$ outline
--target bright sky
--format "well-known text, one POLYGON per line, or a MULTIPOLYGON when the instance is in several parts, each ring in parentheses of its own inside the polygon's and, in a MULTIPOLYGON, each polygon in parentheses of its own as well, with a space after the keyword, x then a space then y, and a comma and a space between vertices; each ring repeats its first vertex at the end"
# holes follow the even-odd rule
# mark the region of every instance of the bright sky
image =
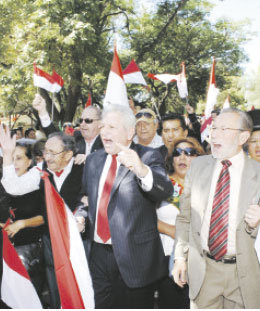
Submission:
POLYGON ((210 0, 217 5, 213 10, 211 14, 212 18, 216 18, 225 17, 230 20, 237 21, 246 19, 250 19, 251 23, 250 29, 254 32, 256 32, 255 36, 245 47, 246 52, 250 60, 247 67, 248 71, 255 70, 260 64, 260 0, 226 0, 222 1, 216 0, 210 0))

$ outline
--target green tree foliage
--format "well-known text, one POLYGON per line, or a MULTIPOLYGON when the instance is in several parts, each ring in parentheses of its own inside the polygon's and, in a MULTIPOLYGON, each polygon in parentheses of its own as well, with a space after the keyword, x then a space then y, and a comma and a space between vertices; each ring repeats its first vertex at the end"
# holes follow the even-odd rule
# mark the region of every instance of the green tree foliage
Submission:
MULTIPOLYGON (((242 47, 246 37, 243 24, 234 25, 224 20, 213 24, 207 19, 211 6, 208 0, 174 0, 152 1, 152 10, 141 10, 142 2, 122 0, 22 0, 18 1, 0 0, 0 28, 2 35, 0 39, 0 81, 1 85, 0 96, 2 111, 13 113, 25 113, 35 119, 30 103, 36 91, 32 81, 33 61, 45 71, 51 73, 53 68, 63 77, 65 83, 61 92, 55 95, 55 120, 71 121, 79 108, 83 107, 87 99, 87 95, 90 91, 94 102, 101 105, 112 60, 113 32, 119 33, 123 39, 119 53, 124 68, 134 57, 145 76, 148 72, 157 73, 179 73, 182 60, 186 65, 189 93, 189 102, 194 105, 205 97, 210 68, 213 56, 217 59, 216 74, 218 88, 225 89, 230 83, 230 77, 241 75, 240 63, 246 59, 242 47)), ((175 82, 166 86, 160 82, 147 79, 151 92, 145 91, 137 85, 128 86, 129 94, 140 98, 145 97, 148 102, 155 102, 162 114, 166 111, 183 111, 183 101, 179 98, 175 82)), ((40 90, 46 99, 50 110, 53 97, 44 90, 40 90)))
MULTIPOLYGON (((189 1, 163 1, 158 5, 158 9, 153 15, 144 13, 132 23, 133 31, 131 47, 134 51, 134 55, 139 62, 144 72, 161 73, 167 72, 174 74, 180 72, 180 65, 183 60, 186 66, 189 94, 189 102, 195 106, 197 102, 205 98, 209 77, 210 68, 214 56, 217 61, 216 70, 216 76, 217 84, 220 89, 224 88, 230 76, 236 76, 241 75, 240 64, 247 59, 241 46, 246 41, 246 37, 242 23, 235 25, 223 20, 213 24, 209 21, 208 17, 211 7, 208 1, 201 1, 191 0, 189 1)), ((161 82, 150 80, 152 95, 155 99, 162 115, 168 110, 183 112, 183 102, 179 97, 177 92, 176 83, 170 83, 167 87, 161 82)))
POLYGON ((260 109, 260 87, 259 89, 260 81, 260 66, 258 66, 257 70, 252 72, 248 80, 249 81, 245 81, 246 89, 247 87, 246 97, 248 101, 248 105, 247 109, 250 110, 253 105, 256 109, 260 109))

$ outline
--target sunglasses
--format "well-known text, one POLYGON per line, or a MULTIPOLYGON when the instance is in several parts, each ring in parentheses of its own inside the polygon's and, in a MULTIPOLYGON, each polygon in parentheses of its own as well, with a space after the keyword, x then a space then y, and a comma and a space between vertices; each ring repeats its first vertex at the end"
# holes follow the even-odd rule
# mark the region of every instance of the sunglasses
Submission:
POLYGON ((188 147, 183 149, 182 148, 178 148, 174 149, 173 153, 172 154, 173 157, 177 157, 181 155, 183 153, 187 156, 193 156, 197 155, 197 153, 196 149, 188 147))
POLYGON ((94 119, 84 118, 86 119, 80 118, 79 121, 81 124, 83 121, 87 124, 89 124, 94 123, 92 122, 100 119, 94 119))
POLYGON ((155 117, 150 113, 148 112, 139 112, 134 116, 138 119, 139 119, 144 116, 145 118, 150 119, 155 117))

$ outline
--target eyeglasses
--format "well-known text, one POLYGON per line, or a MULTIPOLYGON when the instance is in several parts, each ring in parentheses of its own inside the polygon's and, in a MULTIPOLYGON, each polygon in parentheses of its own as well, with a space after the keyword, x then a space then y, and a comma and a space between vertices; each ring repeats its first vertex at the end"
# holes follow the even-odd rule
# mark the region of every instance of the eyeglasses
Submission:
POLYGON ((83 121, 87 124, 89 124, 94 123, 92 122, 100 119, 93 119, 87 118, 83 119, 85 118, 80 118, 79 121, 81 124, 83 121))
POLYGON ((183 149, 182 148, 178 148, 174 149, 173 153, 172 154, 173 157, 177 157, 181 155, 183 153, 187 156, 193 156, 197 155, 197 153, 196 149, 188 147, 183 149))
POLYGON ((245 131, 244 129, 238 128, 239 129, 234 128, 230 128, 216 127, 212 126, 214 127, 211 127, 211 131, 217 131, 218 130, 222 132, 223 133, 228 130, 232 130, 245 131))
POLYGON ((144 116, 145 118, 150 119, 154 118, 154 117, 151 113, 147 112, 139 112, 134 116, 138 119, 139 119, 144 116))
POLYGON ((66 150, 63 150, 60 152, 55 153, 47 150, 44 150, 43 153, 44 156, 48 155, 52 157, 53 157, 64 152, 66 150))

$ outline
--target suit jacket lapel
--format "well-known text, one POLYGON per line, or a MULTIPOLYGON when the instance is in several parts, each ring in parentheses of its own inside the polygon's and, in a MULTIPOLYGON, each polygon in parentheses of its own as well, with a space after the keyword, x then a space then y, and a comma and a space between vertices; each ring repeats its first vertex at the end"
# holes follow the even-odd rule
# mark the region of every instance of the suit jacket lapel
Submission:
MULTIPOLYGON (((114 182, 114 184, 111 191, 110 200, 123 179, 123 178, 131 171, 123 165, 120 165, 119 169, 118 170, 116 178, 114 182)), ((130 146, 130 148, 136 151, 136 145, 132 142, 130 146)))
POLYGON ((201 221, 203 221, 203 220, 208 203, 209 196, 210 192, 212 178, 213 176, 214 170, 216 163, 216 159, 212 158, 214 157, 209 157, 205 163, 205 168, 202 176, 201 177, 201 188, 203 189, 202 193, 201 202, 201 206, 203 206, 203 209, 201 209, 201 221))
POLYGON ((95 168, 95 172, 93 176, 92 177, 93 179, 92 184, 94 205, 93 205, 95 208, 95 212, 96 214, 96 210, 98 197, 99 184, 101 176, 103 170, 107 155, 107 154, 105 151, 101 153, 95 153, 96 162, 94 163, 97 163, 97 167, 95 168))

